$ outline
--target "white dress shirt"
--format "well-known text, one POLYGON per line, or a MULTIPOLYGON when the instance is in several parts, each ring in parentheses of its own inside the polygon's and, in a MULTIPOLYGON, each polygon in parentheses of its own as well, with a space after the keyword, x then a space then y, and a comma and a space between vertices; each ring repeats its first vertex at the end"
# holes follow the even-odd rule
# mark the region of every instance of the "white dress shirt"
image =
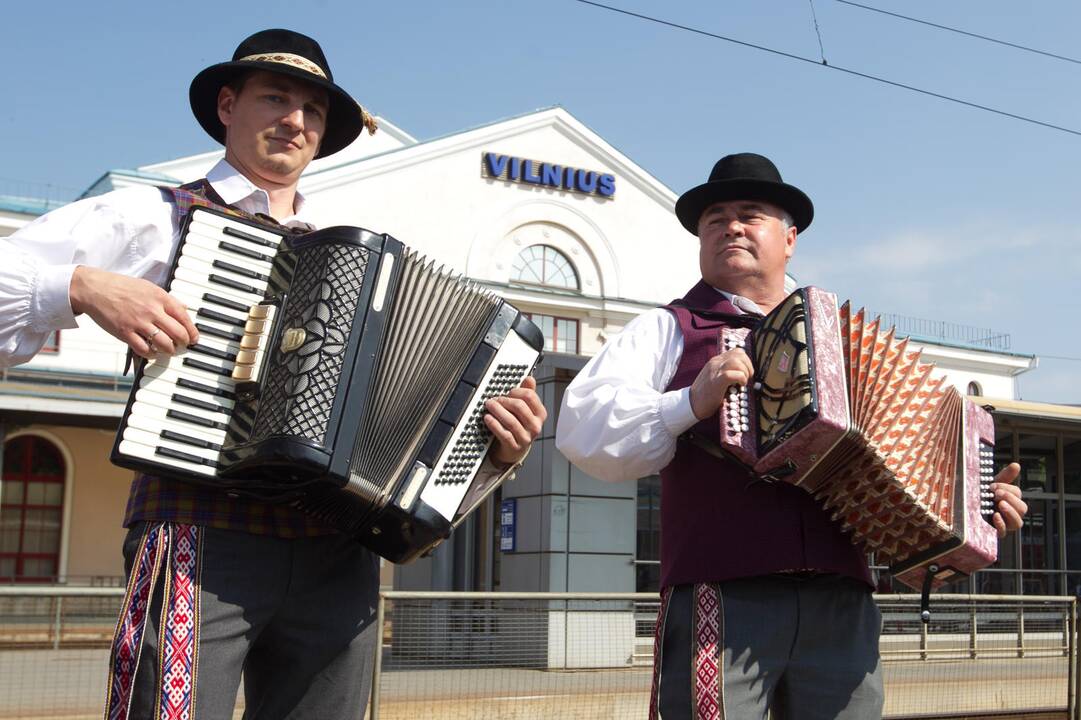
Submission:
MULTIPOLYGON (((683 348, 683 339, 676 316, 662 308, 654 308, 632 320, 593 357, 565 390, 556 430, 556 447, 574 464, 591 475, 606 481, 630 480, 658 473, 675 455, 677 437, 698 422, 691 407, 689 388, 664 392, 679 366, 683 348)), ((762 313, 761 309, 749 299, 718 290, 734 304, 737 310, 762 313)))
MULTIPOLYGON (((137 186, 74 202, 40 217, 7 238, 0 238, 0 345, 0 368, 27 361, 37 353, 53 330, 77 327, 69 298, 70 277, 77 266, 86 265, 163 284, 180 234, 174 206, 155 186, 137 186)), ((251 214, 269 214, 269 196, 222 159, 207 174, 208 181, 225 202, 251 214)), ((294 204, 295 214, 283 221, 282 225, 315 225, 304 214, 304 199, 298 192, 294 204)))

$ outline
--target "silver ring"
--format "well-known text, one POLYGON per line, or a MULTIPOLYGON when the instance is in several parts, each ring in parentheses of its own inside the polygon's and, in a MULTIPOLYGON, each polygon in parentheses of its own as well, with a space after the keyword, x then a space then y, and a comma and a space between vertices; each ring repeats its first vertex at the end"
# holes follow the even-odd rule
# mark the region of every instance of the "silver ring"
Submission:
POLYGON ((160 328, 155 327, 150 334, 145 337, 148 342, 152 342, 152 339, 160 332, 160 328))

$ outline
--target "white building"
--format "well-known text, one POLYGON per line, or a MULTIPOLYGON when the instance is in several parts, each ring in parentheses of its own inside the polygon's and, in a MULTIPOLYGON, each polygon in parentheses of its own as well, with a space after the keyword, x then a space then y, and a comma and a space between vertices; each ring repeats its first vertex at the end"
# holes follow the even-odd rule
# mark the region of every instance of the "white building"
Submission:
MULTIPOLYGON (((518 480, 503 487, 504 511, 499 519, 491 502, 431 559, 401 569, 396 582, 412 587, 542 590, 635 590, 635 561, 650 561, 634 519, 643 499, 633 484, 606 485, 575 470, 553 447, 554 418, 564 386, 590 355, 638 313, 681 296, 697 279, 697 239, 684 231, 672 213, 677 194, 561 108, 549 108, 422 142, 382 119, 376 136, 364 135, 343 152, 314 162, 300 188, 329 221, 389 233, 429 257, 498 291, 545 329, 550 354, 538 372, 542 395, 553 415, 518 480)), ((130 474, 107 464, 116 424, 127 397, 123 346, 83 318, 79 329, 62 331, 49 350, 27 364, 4 372, 0 386, 0 420, 7 437, 0 545, 0 581, 12 576, 76 582, 121 576, 120 526, 130 474), (36 475, 26 468, 32 463, 43 465, 36 475)), ((991 398, 1016 399, 1016 375, 1036 366, 1036 357, 976 346, 913 340, 959 389, 991 398)), ((168 185, 199 179, 223 154, 219 151, 104 174, 85 193, 92 195, 135 184, 168 185)), ((47 208, 29 201, 0 198, 0 236, 10 234, 47 208)))

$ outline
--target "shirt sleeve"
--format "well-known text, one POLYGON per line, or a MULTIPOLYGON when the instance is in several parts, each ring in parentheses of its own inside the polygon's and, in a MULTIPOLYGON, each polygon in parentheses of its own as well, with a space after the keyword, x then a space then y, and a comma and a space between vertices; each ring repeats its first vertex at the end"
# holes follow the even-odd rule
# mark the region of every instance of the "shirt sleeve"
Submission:
POLYGON ((160 282, 170 259, 173 242, 173 209, 157 188, 147 186, 127 189, 75 202, 43 215, 0 242, 0 318, 0 366, 7 367, 29 360, 38 352, 52 331, 77 327, 69 298, 70 281, 76 266, 86 265, 160 282))
POLYGON ((664 392, 677 368, 682 354, 683 342, 676 318, 666 310, 657 308, 635 318, 590 361, 565 390, 557 424, 556 446, 569 460, 584 471, 602 480, 613 481, 634 479, 657 473, 670 462, 674 455, 678 436, 697 422, 690 405, 689 388, 664 392))

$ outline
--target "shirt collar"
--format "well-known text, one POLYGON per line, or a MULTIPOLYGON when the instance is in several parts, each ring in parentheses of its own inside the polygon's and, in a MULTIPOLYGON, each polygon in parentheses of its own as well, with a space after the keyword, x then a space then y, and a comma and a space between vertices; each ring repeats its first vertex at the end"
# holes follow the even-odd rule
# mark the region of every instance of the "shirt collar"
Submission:
POLYGON ((761 308, 753 301, 747 298, 710 286, 717 292, 726 298, 741 314, 752 313, 761 315, 765 315, 761 308))
MULTIPOLYGON (((252 215, 261 214, 270 215, 268 192, 254 184, 223 158, 206 174, 206 179, 224 202, 252 215)), ((305 212, 306 201, 302 193, 297 190, 294 202, 294 214, 282 220, 281 225, 288 226, 310 225, 305 212)))

